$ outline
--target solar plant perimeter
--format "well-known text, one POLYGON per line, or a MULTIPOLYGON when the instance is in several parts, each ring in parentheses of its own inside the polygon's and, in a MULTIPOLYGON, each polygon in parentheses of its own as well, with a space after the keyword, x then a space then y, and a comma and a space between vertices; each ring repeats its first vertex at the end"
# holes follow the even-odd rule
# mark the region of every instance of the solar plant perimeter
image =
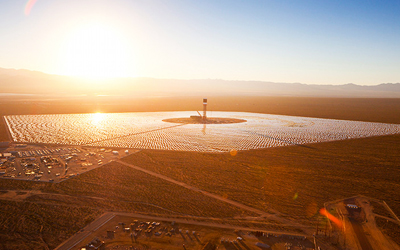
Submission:
POLYGON ((215 112, 209 112, 209 117, 245 119, 247 122, 231 124, 185 124, 165 122, 162 120, 172 118, 186 118, 197 113, 195 112, 153 112, 119 113, 67 114, 39 115, 22 115, 6 116, 5 119, 14 142, 23 143, 46 143, 70 145, 80 145, 104 147, 112 147, 208 152, 227 152, 233 149, 238 150, 245 150, 294 145, 376 136, 395 134, 400 134, 400 125, 392 124, 326 119, 263 114, 240 112, 215 112))

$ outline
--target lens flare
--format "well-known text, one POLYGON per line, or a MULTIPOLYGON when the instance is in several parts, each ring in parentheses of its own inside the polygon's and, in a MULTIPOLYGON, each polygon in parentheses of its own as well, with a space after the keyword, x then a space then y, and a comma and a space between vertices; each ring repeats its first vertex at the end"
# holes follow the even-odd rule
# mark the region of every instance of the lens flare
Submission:
POLYGON ((29 0, 26 5, 25 8, 24 13, 25 15, 29 15, 31 11, 31 10, 36 2, 38 0, 29 0))
POLYGON ((341 221, 337 218, 331 214, 324 208, 323 207, 320 211, 320 214, 327 217, 328 219, 334 223, 340 228, 342 228, 343 225, 341 221))

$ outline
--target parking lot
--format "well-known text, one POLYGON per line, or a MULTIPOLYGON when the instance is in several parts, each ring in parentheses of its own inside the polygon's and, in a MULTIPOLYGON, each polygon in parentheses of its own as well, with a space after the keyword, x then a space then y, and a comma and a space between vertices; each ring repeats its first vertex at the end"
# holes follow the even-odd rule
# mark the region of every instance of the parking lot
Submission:
POLYGON ((0 178, 9 178, 14 179, 35 181, 58 182, 62 181, 98 167, 111 161, 136 151, 131 149, 128 150, 124 149, 112 150, 112 149, 88 147, 77 147, 73 146, 67 147, 55 147, 35 145, 17 144, 7 149, 2 155, 2 161, 0 165, 0 178))

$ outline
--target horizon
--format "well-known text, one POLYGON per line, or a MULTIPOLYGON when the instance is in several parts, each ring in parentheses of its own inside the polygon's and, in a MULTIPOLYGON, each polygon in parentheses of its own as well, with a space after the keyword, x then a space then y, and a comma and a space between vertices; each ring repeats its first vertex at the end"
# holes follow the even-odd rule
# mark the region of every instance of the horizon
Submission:
POLYGON ((352 82, 340 84, 325 84, 297 82, 276 82, 264 80, 257 80, 235 79, 235 80, 216 78, 200 78, 194 79, 172 78, 160 78, 148 76, 125 76, 105 77, 99 78, 95 77, 73 76, 70 75, 52 74, 40 71, 21 68, 0 68, 0 69, 7 70, 24 71, 28 71, 34 73, 39 73, 52 76, 64 77, 73 78, 78 80, 87 81, 99 81, 97 82, 105 81, 123 79, 142 79, 165 80, 190 81, 196 81, 200 80, 209 81, 207 80, 216 81, 241 82, 260 82, 264 83, 287 84, 296 84, 307 85, 314 86, 312 85, 327 86, 337 86, 354 85, 364 87, 370 87, 382 85, 395 85, 400 84, 400 82, 385 82, 367 85, 352 83, 352 82))
POLYGON ((61 0, 49 1, 18 1, 0 2, 0 28, 5 35, 0 42, 0 68, 24 69, 57 75, 98 79, 126 77, 133 78, 179 79, 223 79, 229 81, 256 81, 280 83, 299 83, 311 85, 344 85, 350 83, 366 86, 377 85, 384 83, 398 83, 400 78, 399 63, 400 18, 396 15, 400 9, 400 4, 395 1, 382 2, 351 2, 341 1, 333 3, 308 1, 296 2, 253 1, 244 3, 237 1, 216 3, 211 1, 193 2, 170 1, 166 3, 159 1, 148 1, 144 2, 120 0, 116 1, 71 1, 67 4, 61 0))
POLYGON ((36 96, 51 96, 61 98, 68 98, 72 96, 110 96, 125 98, 147 97, 198 96, 291 96, 326 97, 353 97, 376 98, 400 98, 400 83, 383 83, 375 85, 360 85, 352 83, 348 83, 339 85, 327 84, 287 83, 283 82, 238 80, 214 79, 172 79, 148 77, 126 77, 104 78, 90 78, 47 74, 39 71, 34 71, 23 69, 8 69, 0 68, 0 81, 1 93, 16 95, 21 94, 33 94, 36 96))

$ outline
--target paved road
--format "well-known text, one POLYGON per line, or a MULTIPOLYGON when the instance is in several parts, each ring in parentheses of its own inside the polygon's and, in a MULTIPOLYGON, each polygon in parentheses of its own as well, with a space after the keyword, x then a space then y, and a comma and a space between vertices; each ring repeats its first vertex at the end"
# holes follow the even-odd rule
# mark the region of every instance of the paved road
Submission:
MULTIPOLYGON (((92 234, 92 233, 105 224, 117 215, 126 216, 151 220, 174 221, 178 223, 182 223, 203 226, 217 227, 222 228, 238 230, 252 230, 251 228, 242 227, 223 224, 212 223, 208 222, 190 221, 186 219, 167 218, 163 218, 138 214, 117 212, 110 212, 104 214, 86 227, 56 248, 56 250, 69 250, 77 245, 92 234)), ((209 197, 219 200, 237 207, 260 215, 260 217, 267 218, 300 228, 305 229, 306 233, 310 228, 300 224, 282 218, 274 214, 270 214, 265 212, 228 199, 205 191, 182 182, 177 181, 168 177, 119 160, 116 161, 116 162, 153 176, 167 181, 183 187, 203 194, 209 197)), ((266 232, 278 234, 285 234, 285 232, 279 231, 268 231, 266 232)), ((290 233, 292 235, 307 236, 304 234, 290 233)), ((259 228, 254 230, 260 230, 259 228)))
POLYGON ((178 218, 158 217, 132 213, 116 212, 107 212, 102 215, 96 220, 86 227, 85 227, 83 231, 76 234, 56 248, 54 250, 68 250, 73 248, 88 237, 98 229, 116 216, 120 216, 131 217, 137 219, 142 219, 152 221, 159 221, 170 222, 174 221, 175 223, 195 225, 202 226, 218 228, 237 230, 250 231, 261 231, 272 234, 277 234, 295 236, 299 236, 303 237, 308 235, 304 234, 296 233, 289 233, 282 231, 270 231, 262 230, 259 228, 252 228, 236 226, 225 224, 214 223, 208 222, 202 222, 188 219, 178 218))
POLYGON ((295 236, 307 236, 306 234, 298 233, 290 233, 283 231, 269 231, 261 230, 258 228, 252 228, 236 226, 227 224, 223 224, 208 222, 204 222, 187 219, 170 218, 166 217, 159 217, 139 214, 131 213, 117 212, 113 213, 117 216, 124 216, 136 218, 140 218, 149 220, 154 221, 166 221, 184 224, 197 225, 201 226, 214 227, 220 228, 237 230, 250 231, 260 231, 267 232, 273 234, 289 234, 295 236))
POLYGON ((115 217, 115 213, 105 213, 96 220, 91 223, 82 230, 77 233, 74 235, 69 239, 54 249, 56 250, 68 250, 76 246, 94 232, 113 218, 115 217))

